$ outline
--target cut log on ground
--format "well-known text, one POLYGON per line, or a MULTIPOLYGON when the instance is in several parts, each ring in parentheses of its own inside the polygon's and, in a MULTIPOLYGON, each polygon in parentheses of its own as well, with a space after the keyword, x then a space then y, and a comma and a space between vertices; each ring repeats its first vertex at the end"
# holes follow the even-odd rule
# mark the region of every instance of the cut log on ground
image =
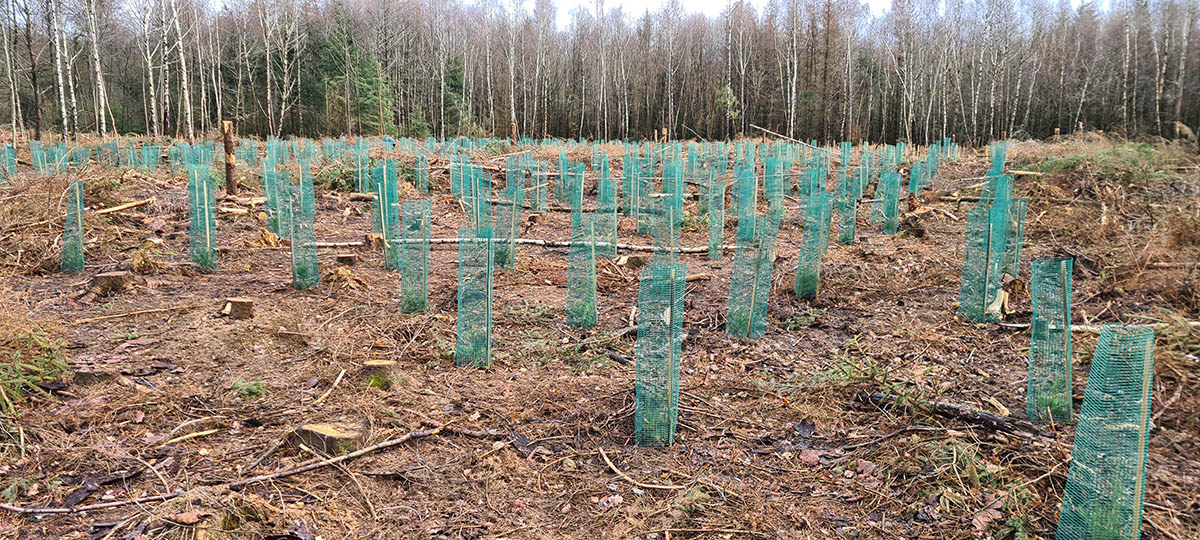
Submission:
POLYGON ((327 454, 341 454, 355 451, 366 439, 366 432, 362 426, 348 423, 316 423, 303 425, 294 432, 297 439, 300 443, 319 452, 327 454))
POLYGON ((226 300, 221 310, 222 314, 234 320, 250 319, 253 315, 253 300, 245 297, 231 297, 226 300))
POLYGON ((352 266, 356 264, 358 260, 357 254, 351 253, 339 253, 335 255, 335 261, 337 265, 346 266, 352 266))

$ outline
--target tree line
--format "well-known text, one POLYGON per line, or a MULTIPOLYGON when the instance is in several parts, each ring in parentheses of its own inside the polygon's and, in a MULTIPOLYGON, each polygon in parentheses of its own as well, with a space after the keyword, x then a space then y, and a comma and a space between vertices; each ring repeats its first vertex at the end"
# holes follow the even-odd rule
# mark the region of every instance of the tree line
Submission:
POLYGON ((0 94, 9 107, 0 116, 16 133, 70 139, 82 132, 195 138, 215 130, 221 120, 233 120, 240 133, 253 135, 534 136, 606 138, 725 138, 757 134, 756 125, 798 139, 925 143, 945 137, 976 144, 1006 136, 1042 137, 1083 128, 1138 135, 1175 136, 1177 124, 1200 125, 1200 53, 1196 48, 1197 0, 1114 0, 1105 9, 1090 1, 1073 8, 1071 0, 895 0, 881 17, 856 0, 770 0, 762 7, 734 0, 715 18, 687 12, 679 0, 670 0, 654 12, 628 13, 598 0, 570 12, 562 28, 553 0, 509 0, 503 4, 457 0, 229 0, 219 7, 202 0, 0 0, 5 85, 0 94))

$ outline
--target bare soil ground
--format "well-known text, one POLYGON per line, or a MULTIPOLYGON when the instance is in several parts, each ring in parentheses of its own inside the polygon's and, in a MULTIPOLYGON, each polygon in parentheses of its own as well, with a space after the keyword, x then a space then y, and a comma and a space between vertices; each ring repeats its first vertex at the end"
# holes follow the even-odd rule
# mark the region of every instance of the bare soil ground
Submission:
MULTIPOLYGON (((585 332, 564 325, 566 249, 520 246, 517 265, 495 273, 494 361, 489 369, 454 368, 457 246, 432 245, 429 313, 400 314, 399 273, 383 271, 381 253, 359 247, 359 264, 335 269, 334 250, 321 250, 322 286, 309 291, 291 289, 288 250, 263 246, 255 176, 244 179, 250 189, 220 204, 252 211, 219 216, 220 272, 199 274, 187 266, 186 180, 176 174, 105 170, 86 172, 88 207, 94 209, 154 196, 154 204, 86 220, 88 269, 82 276, 56 273, 66 179, 23 175, 0 189, 0 343, 5 361, 63 359, 72 370, 16 397, 1 422, 0 495, 15 506, 63 508, 181 492, 182 496, 75 513, 36 515, 0 510, 0 538, 1023 538, 1052 537, 1069 460, 1073 426, 1046 426, 1051 437, 997 431, 916 411, 883 410, 853 399, 860 391, 883 392, 1023 418, 1028 330, 971 323, 956 315, 965 216, 987 163, 983 153, 964 149, 961 162, 944 166, 934 187, 908 203, 900 234, 885 237, 860 208, 859 243, 832 246, 824 262, 819 299, 805 302, 791 294, 802 228, 794 205, 781 228, 767 335, 753 342, 727 338, 724 327, 732 253, 718 261, 687 254, 688 275, 679 435, 670 448, 633 446, 634 366, 611 361, 609 351, 632 359, 636 332, 626 331, 637 299, 637 262, 599 261, 599 325, 585 332), (362 426, 368 446, 418 432, 410 441, 309 472, 229 488, 225 484, 319 460, 292 441, 293 429, 316 421, 362 426), (132 288, 91 302, 81 297, 92 274, 118 268, 136 272, 132 288), (387 390, 366 385, 360 365, 371 358, 397 360, 404 374, 387 390), (252 297, 255 317, 233 321, 218 314, 225 298, 252 297)), ((1017 178, 1016 196, 1030 196, 1022 279, 1037 256, 1075 255, 1075 323, 1168 321, 1158 334, 1144 538, 1197 539, 1200 519, 1200 330, 1180 321, 1200 316, 1200 265, 1200 239, 1200 171, 1197 156, 1166 144, 1140 145, 1094 137, 1012 144, 1009 168, 1046 172, 1017 178)), ((316 232, 321 241, 359 240, 370 230, 369 204, 318 186, 316 232)), ((465 219, 443 172, 434 175, 434 237, 455 237, 465 219)), ((569 213, 550 211, 521 231, 524 238, 568 240, 569 213)), ((1076 332, 1076 393, 1081 397, 1096 336, 1076 332)), ((1007 324, 1029 322, 1029 298, 1018 279, 1007 324)), ((707 226, 688 220, 683 245, 707 245, 707 226)), ((621 241, 650 244, 622 217, 621 241)))

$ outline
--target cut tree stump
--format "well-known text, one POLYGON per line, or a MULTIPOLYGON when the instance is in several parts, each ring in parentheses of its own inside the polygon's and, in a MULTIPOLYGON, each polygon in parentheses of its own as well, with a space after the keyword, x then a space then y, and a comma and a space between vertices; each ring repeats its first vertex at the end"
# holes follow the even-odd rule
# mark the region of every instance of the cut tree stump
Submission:
POLYGON ((253 317, 253 300, 246 297, 233 297, 227 298, 220 312, 231 319, 236 320, 248 319, 253 317))
POLYGON ((404 386, 408 377, 400 370, 397 362, 389 360, 376 359, 374 360, 367 360, 362 363, 362 376, 366 385, 384 390, 389 390, 395 386, 404 386))
POLYGON ((354 451, 360 447, 366 440, 366 431, 362 426, 349 423, 314 423, 304 425, 296 429, 294 433, 299 443, 319 452, 330 455, 339 455, 354 451))
POLYGON ((344 266, 352 266, 356 264, 358 259, 357 254, 351 253, 339 253, 335 255, 335 261, 337 265, 344 266))
POLYGON ((97 274, 91 280, 86 290, 79 296, 83 302, 90 302, 95 299, 102 298, 123 291, 132 281, 132 274, 127 271, 116 271, 97 274))
POLYGON ((89 386, 114 379, 115 375, 113 372, 101 370, 85 370, 81 371, 73 371, 71 382, 73 385, 84 386, 89 386))

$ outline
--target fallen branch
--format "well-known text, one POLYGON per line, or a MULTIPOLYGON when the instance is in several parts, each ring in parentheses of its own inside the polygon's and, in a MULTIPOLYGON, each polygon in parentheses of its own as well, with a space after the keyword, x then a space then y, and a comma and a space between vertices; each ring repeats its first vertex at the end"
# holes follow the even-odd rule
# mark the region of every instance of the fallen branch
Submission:
POLYGON ((131 202, 103 209, 96 211, 94 214, 101 215, 118 212, 129 209, 147 205, 156 201, 156 197, 151 197, 146 199, 131 202))
POLYGON ((605 462, 613 472, 623 479, 635 486, 644 489, 676 490, 687 489, 687 485, 667 485, 649 484, 641 483, 633 479, 616 467, 602 448, 598 446, 598 450, 605 462))
POLYGON ((922 402, 906 403, 904 399, 892 394, 860 392, 854 395, 855 401, 872 405, 884 409, 899 409, 910 411, 914 409, 998 431, 1015 435, 1030 434, 1048 438, 1055 438, 1052 434, 1046 432, 1026 421, 1011 417, 998 415, 943 402, 922 402))
MULTIPOLYGON (((232 490, 242 488, 252 484, 288 477, 333 465, 372 453, 393 447, 415 439, 426 438, 440 433, 449 426, 442 425, 434 429, 410 432, 398 438, 390 440, 355 451, 326 459, 311 461, 305 464, 275 472, 220 484, 218 487, 232 490)), ((0 509, 20 514, 69 514, 128 505, 170 500, 182 496, 186 491, 178 490, 171 493, 159 495, 66 508, 42 507, 23 507, 0 503, 0 509)))

